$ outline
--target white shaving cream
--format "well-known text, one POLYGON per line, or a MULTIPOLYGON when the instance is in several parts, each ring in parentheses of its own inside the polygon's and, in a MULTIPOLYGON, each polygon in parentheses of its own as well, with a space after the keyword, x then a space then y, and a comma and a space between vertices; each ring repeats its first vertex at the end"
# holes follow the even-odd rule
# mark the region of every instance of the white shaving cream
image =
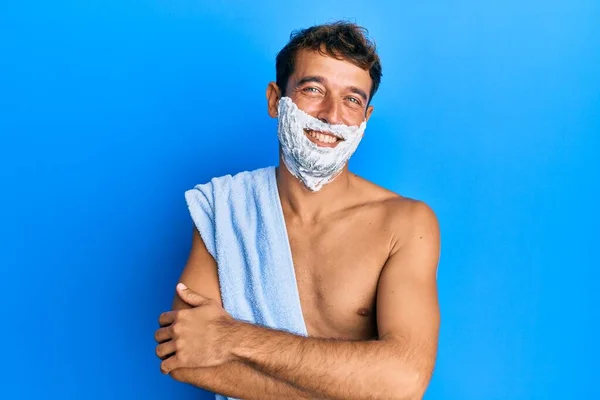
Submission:
POLYGON ((283 154, 283 161, 290 173, 300 180, 311 191, 318 191, 326 184, 332 181, 343 169, 346 163, 355 151, 362 138, 366 125, 366 119, 358 126, 349 126, 342 124, 329 124, 311 116, 298 108, 290 97, 282 97, 279 102, 278 113, 278 135, 283 154), (322 147, 314 143, 307 137, 305 130, 328 133, 342 139, 338 141, 336 147, 322 147))

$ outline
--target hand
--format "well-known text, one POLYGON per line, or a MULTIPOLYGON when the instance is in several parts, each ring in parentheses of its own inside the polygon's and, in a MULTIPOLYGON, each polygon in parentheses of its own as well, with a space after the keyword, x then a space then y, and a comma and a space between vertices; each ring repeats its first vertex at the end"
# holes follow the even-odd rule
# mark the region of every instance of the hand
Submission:
POLYGON ((162 313, 159 318, 160 329, 155 332, 155 339, 159 344, 156 348, 156 355, 163 360, 160 367, 162 372, 166 374, 178 368, 188 368, 211 367, 223 364, 233 359, 230 350, 232 346, 231 341, 227 340, 235 321, 215 300, 207 298, 189 289, 180 282, 177 286, 177 292, 181 299, 194 308, 178 310, 162 313))

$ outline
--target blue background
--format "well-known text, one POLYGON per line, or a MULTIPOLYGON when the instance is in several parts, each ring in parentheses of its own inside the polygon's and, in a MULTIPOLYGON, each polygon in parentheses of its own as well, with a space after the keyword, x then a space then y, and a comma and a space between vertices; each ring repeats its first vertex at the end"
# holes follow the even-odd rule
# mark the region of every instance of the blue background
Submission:
POLYGON ((594 381, 600 355, 598 343, 598 223, 600 96, 600 1, 372 1, 224 2, 214 1, 89 1, 0 2, 0 246, 3 362, 0 376, 3 399, 211 398, 160 374, 153 336, 159 313, 168 309, 190 246, 192 227, 182 192, 215 176, 277 163, 276 121, 268 118, 264 94, 267 83, 275 78, 274 59, 293 29, 347 17, 368 28, 380 51, 384 69, 381 89, 374 99, 375 110, 364 139, 351 163, 355 172, 401 194, 428 202, 439 216, 443 237, 439 281, 442 321, 438 362, 426 399, 600 399, 600 390, 594 381))

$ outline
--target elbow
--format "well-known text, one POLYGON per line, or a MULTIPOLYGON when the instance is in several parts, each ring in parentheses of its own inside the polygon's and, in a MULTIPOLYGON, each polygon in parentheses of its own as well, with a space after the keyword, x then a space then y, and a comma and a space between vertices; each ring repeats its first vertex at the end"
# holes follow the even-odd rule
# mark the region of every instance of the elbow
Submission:
POLYGON ((403 396, 399 397, 399 399, 404 400, 422 400, 425 392, 424 388, 421 387, 423 386, 416 386, 412 388, 410 388, 405 392, 403 396))
POLYGON ((173 371, 169 372, 169 376, 173 379, 180 382, 184 382, 185 384, 185 374, 182 368, 178 368, 180 369, 171 370, 173 371))
POLYGON ((427 376, 420 371, 412 369, 405 371, 401 374, 396 374, 396 379, 394 380, 393 391, 393 396, 390 397, 395 400, 421 400, 423 397, 429 380, 427 376))

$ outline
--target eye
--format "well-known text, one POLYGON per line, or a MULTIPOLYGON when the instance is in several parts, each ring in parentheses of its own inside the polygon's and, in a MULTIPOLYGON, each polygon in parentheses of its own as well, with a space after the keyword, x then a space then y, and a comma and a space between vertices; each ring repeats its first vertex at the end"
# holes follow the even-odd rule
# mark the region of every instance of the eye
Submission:
POLYGON ((352 102, 358 105, 362 105, 361 104, 360 100, 355 97, 350 96, 346 98, 348 99, 352 102))
POLYGON ((319 91, 319 89, 315 87, 307 87, 302 90, 306 92, 318 93, 319 91))

